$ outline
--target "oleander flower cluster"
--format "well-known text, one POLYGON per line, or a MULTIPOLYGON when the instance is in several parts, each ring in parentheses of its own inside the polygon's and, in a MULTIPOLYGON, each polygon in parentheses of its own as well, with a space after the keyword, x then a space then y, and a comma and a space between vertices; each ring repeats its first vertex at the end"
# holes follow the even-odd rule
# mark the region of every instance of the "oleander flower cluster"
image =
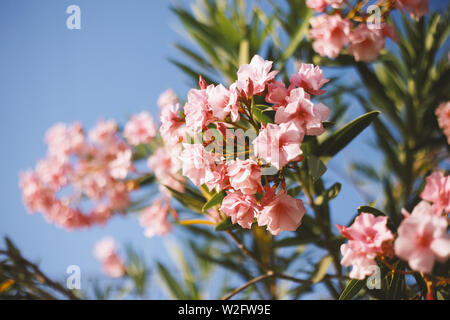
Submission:
POLYGON ((130 203, 129 189, 125 177, 136 170, 132 161, 132 148, 119 134, 116 122, 102 120, 86 134, 81 124, 75 123, 69 125, 60 123, 49 129, 46 134, 46 142, 48 146, 47 156, 38 162, 35 169, 21 173, 20 180, 24 202, 30 212, 41 212, 48 221, 69 229, 76 229, 86 227, 95 224, 105 224, 115 213, 124 211, 130 203))
POLYGON ((345 266, 351 266, 350 278, 363 279, 373 274, 376 270, 377 260, 384 262, 395 256, 407 262, 412 271, 426 273, 431 273, 436 262, 446 262, 450 256, 450 237, 447 232, 448 226, 448 214, 450 210, 450 177, 445 175, 441 172, 437 171, 427 177, 425 187, 421 195, 422 200, 414 208, 411 214, 405 210, 401 211, 404 218, 400 224, 396 236, 388 227, 388 218, 384 216, 376 216, 370 213, 362 213, 358 216, 350 227, 338 226, 341 234, 350 241, 341 246, 342 259, 341 264, 345 266))
POLYGON ((328 81, 319 67, 308 64, 302 64, 298 72, 292 75, 288 85, 275 78, 278 72, 272 69, 272 62, 255 55, 249 64, 242 65, 237 72, 237 80, 228 87, 222 85, 208 84, 200 77, 199 89, 192 89, 188 92, 187 101, 179 114, 173 112, 180 108, 172 105, 169 115, 161 117, 161 134, 164 141, 178 140, 181 123, 185 125, 185 133, 190 137, 201 136, 201 141, 191 139, 194 143, 183 143, 180 155, 182 174, 198 187, 206 186, 210 192, 226 192, 218 213, 230 217, 232 222, 249 229, 255 221, 259 226, 265 226, 272 234, 277 235, 282 231, 294 231, 300 226, 305 210, 302 200, 294 198, 287 193, 284 179, 281 175, 282 170, 302 160, 301 144, 306 135, 317 136, 324 132, 323 122, 329 117, 330 110, 321 103, 315 103, 311 100, 313 96, 323 94, 322 86, 328 81), (264 122, 256 114, 256 109, 263 113, 272 113, 274 118, 264 122), (244 137, 251 137, 250 141, 246 144, 244 137), (270 174, 264 174, 271 168, 270 174))
POLYGON ((311 28, 309 32, 309 36, 313 41, 313 48, 319 55, 331 58, 335 58, 345 50, 346 53, 353 56, 356 61, 370 62, 376 59, 381 51, 385 46, 386 38, 388 37, 395 41, 396 37, 394 27, 386 22, 386 18, 392 10, 396 8, 409 13, 413 16, 419 18, 428 13, 428 0, 408 0, 392 1, 380 1, 373 7, 363 7, 359 1, 352 6, 350 2, 341 0, 307 0, 305 5, 320 13, 310 19, 311 28))

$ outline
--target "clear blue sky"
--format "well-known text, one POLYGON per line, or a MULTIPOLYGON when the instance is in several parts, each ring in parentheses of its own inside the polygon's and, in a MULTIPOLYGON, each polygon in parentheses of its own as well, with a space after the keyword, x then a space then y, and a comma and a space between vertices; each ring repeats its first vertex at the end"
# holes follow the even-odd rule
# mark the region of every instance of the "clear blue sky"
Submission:
MULTIPOLYGON (((169 1, 125 0, 47 0, 43 1, 23 0, 1 0, 0 5, 0 46, 1 50, 0 67, 0 143, 2 150, 0 160, 1 175, 0 186, 0 237, 7 235, 15 241, 25 256, 39 262, 45 272, 58 279, 64 279, 66 267, 74 263, 82 268, 83 282, 88 278, 98 276, 100 266, 92 255, 92 248, 96 241, 106 235, 112 235, 121 243, 131 243, 149 258, 167 260, 163 244, 166 240, 159 238, 146 239, 135 218, 114 218, 105 228, 95 227, 86 231, 68 232, 46 222, 41 215, 28 215, 22 204, 18 180, 19 171, 33 167, 38 159, 44 156, 46 151, 43 139, 46 129, 57 122, 81 121, 88 129, 99 119, 116 119, 122 123, 133 113, 148 110, 156 115, 156 99, 163 90, 171 86, 180 94, 185 94, 188 89, 186 77, 167 61, 167 57, 178 57, 171 44, 181 39, 172 26, 178 26, 177 18, 169 11, 169 1), (66 7, 75 3, 81 7, 81 30, 67 30, 66 25, 66 7)), ((350 184, 344 182, 342 193, 334 203, 335 223, 346 223, 355 212, 357 206, 364 204, 350 184)), ((371 135, 366 133, 336 159, 332 166, 339 167, 351 158, 372 155, 367 143, 371 135)), ((327 175, 331 183, 339 179, 330 171, 327 175)), ((353 109, 352 116, 360 113, 360 109, 353 109)), ((176 235, 170 235, 167 239, 176 240, 176 235)))

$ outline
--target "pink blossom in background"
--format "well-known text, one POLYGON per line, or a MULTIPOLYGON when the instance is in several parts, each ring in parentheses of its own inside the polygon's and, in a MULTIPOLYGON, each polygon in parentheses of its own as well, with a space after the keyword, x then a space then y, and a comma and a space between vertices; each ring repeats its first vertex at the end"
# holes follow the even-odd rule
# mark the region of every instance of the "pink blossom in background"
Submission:
POLYGON ((273 62, 264 59, 258 55, 256 55, 251 59, 250 64, 241 65, 237 73, 238 78, 235 85, 239 91, 243 90, 249 98, 254 94, 258 94, 264 92, 266 86, 269 81, 273 80, 278 73, 278 71, 270 71, 272 67, 273 62))
POLYGON ((183 143, 183 150, 181 154, 180 159, 182 163, 182 174, 190 179, 195 185, 199 186, 209 181, 214 178, 213 172, 215 165, 215 160, 214 155, 210 152, 206 151, 202 144, 191 144, 183 143))
POLYGON ((179 103, 179 100, 177 96, 174 92, 173 89, 168 89, 162 93, 159 97, 157 101, 157 105, 162 109, 166 108, 164 107, 175 105, 179 103))
POLYGON ((341 245, 341 252, 343 256, 341 264, 345 266, 353 266, 350 276, 352 278, 361 280, 370 275, 374 272, 373 266, 376 266, 375 258, 380 254, 382 254, 393 240, 394 236, 392 232, 386 226, 388 218, 384 216, 377 217, 368 213, 361 213, 350 227, 341 226, 337 226, 342 235, 348 239, 348 243, 341 245))
POLYGON ((326 84, 329 80, 323 77, 323 72, 319 66, 315 66, 312 64, 306 64, 302 63, 299 70, 296 74, 292 75, 290 79, 291 84, 302 88, 307 92, 311 94, 318 95, 325 93, 325 90, 321 90, 321 87, 326 84))
POLYGON ((221 84, 216 86, 210 85, 206 88, 207 98, 208 105, 212 112, 213 116, 219 120, 224 120, 231 112, 231 117, 232 121, 239 121, 239 115, 238 108, 239 110, 238 97, 236 90, 230 90, 226 88, 221 84))
POLYGON ((84 145, 85 140, 85 136, 82 127, 80 123, 76 123, 69 125, 63 123, 59 123, 48 129, 45 135, 45 141, 48 146, 48 156, 62 162, 68 161, 69 154, 74 153, 80 152, 84 145))
POLYGON ((117 245, 114 239, 110 237, 106 237, 101 240, 95 245, 94 250, 94 256, 100 261, 102 265, 102 269, 105 274, 113 278, 122 277, 125 273, 125 268, 124 264, 122 260, 117 253, 117 245))
POLYGON ((302 219, 306 211, 304 206, 302 200, 294 198, 288 195, 286 190, 282 190, 277 194, 272 194, 269 192, 263 196, 270 199, 263 199, 261 202, 262 207, 260 213, 257 218, 259 226, 266 226, 268 231, 274 235, 278 235, 282 231, 295 231, 301 224, 302 219))
POLYGON ((426 178, 426 184, 424 189, 420 196, 424 200, 432 202, 432 207, 435 214, 439 215, 450 212, 450 176, 444 176, 442 172, 436 171, 426 178))
POLYGON ((189 129, 191 133, 198 133, 205 127, 213 121, 213 114, 208 104, 208 95, 205 89, 191 89, 188 93, 188 100, 184 107, 185 119, 187 128, 189 129))
POLYGON ((156 235, 160 236, 164 235, 171 231, 172 226, 168 220, 169 213, 176 215, 174 211, 170 206, 168 199, 163 198, 157 201, 142 211, 139 217, 139 221, 141 226, 145 228, 144 233, 146 237, 152 237, 156 235))
POLYGON ((175 150, 169 150, 166 146, 158 148, 154 151, 152 155, 148 158, 148 166, 154 173, 156 178, 160 184, 164 186, 168 186, 173 189, 180 192, 184 192, 184 185, 185 179, 180 173, 181 167, 181 163, 179 159, 172 152, 175 150))
POLYGON ((378 57, 380 50, 384 48, 385 44, 385 39, 382 29, 370 28, 364 23, 360 23, 355 29, 351 31, 349 39, 350 39, 350 44, 348 50, 349 53, 354 56, 356 61, 360 61, 369 62, 376 59, 378 57))
POLYGON ((20 185, 22 189, 23 199, 29 211, 42 213, 47 221, 68 229, 84 228, 96 223, 104 224, 115 212, 123 211, 130 204, 129 193, 124 178, 135 169, 132 163, 132 152, 129 145, 118 134, 117 124, 113 121, 99 121, 86 138, 83 128, 77 123, 71 125, 59 124, 49 129, 46 135, 46 141, 48 145, 47 157, 38 161, 35 170, 21 174, 20 185), (90 205, 84 207, 83 203, 90 201, 90 205))
POLYGON ((432 271, 435 261, 445 262, 450 256, 450 238, 447 232, 448 221, 446 217, 436 215, 429 203, 422 201, 415 207, 410 215, 405 212, 405 218, 401 223, 398 229, 398 236, 394 244, 395 254, 402 259, 408 261, 409 265, 413 270, 426 273, 430 273, 432 271))
POLYGON ((269 123, 261 130, 257 138, 251 143, 253 143, 255 155, 263 159, 274 166, 279 170, 288 163, 294 160, 298 160, 298 158, 302 153, 300 146, 304 136, 304 131, 293 123, 289 122, 287 123, 282 123, 279 125, 269 123))
POLYGON ((130 120, 126 124, 124 130, 124 136, 127 141, 132 145, 137 146, 137 145, 150 142, 157 134, 157 127, 152 118, 148 112, 143 112, 132 116, 130 120))
POLYGON ((323 12, 327 7, 329 5, 327 0, 306 0, 306 6, 318 12, 323 12))
POLYGON ((398 0, 397 2, 396 0, 397 7, 410 13, 410 14, 419 18, 427 14, 429 10, 429 1, 427 0, 398 0))
POLYGON ((226 195, 222 202, 220 209, 225 214, 230 217, 233 224, 237 223, 244 228, 251 229, 252 224, 255 217, 257 213, 258 205, 254 196, 252 195, 246 195, 239 191, 235 191, 237 192, 232 192, 226 195))
POLYGON ((252 195, 262 189, 261 180, 261 167, 254 161, 250 159, 242 160, 238 158, 238 159, 230 161, 228 164, 228 175, 231 187, 242 192, 243 194, 252 195))
POLYGON ((309 36, 314 40, 313 45, 314 50, 322 56, 327 56, 331 58, 337 57, 344 46, 348 43, 349 39, 351 23, 347 20, 342 18, 339 14, 329 15, 324 14, 310 18, 310 23, 313 29, 310 29, 309 36))
POLYGON ((71 173, 72 167, 66 162, 62 162, 60 158, 50 157, 39 160, 36 166, 36 172, 38 176, 42 183, 46 185, 50 188, 55 191, 59 190, 68 183, 68 177, 71 173))
MULTIPOLYGON (((278 105, 282 105, 285 104, 285 100, 288 95, 288 90, 285 86, 284 82, 280 81, 275 81, 277 82, 272 82, 268 84, 268 93, 265 98, 266 102, 271 103, 278 105)), ((275 109, 278 106, 274 106, 275 109)))
POLYGON ((112 120, 107 121, 102 120, 97 123, 95 127, 89 131, 89 138, 92 143, 99 145, 105 144, 109 144, 115 141, 117 137, 118 127, 116 122, 112 120))
POLYGON ((443 130, 444 135, 447 137, 447 141, 450 146, 450 101, 448 101, 440 104, 439 105, 435 112, 437 119, 439 127, 443 130))
POLYGON ((336 9, 339 8, 345 4, 345 0, 326 0, 330 6, 336 9))
POLYGON ((110 175, 115 179, 124 179, 127 177, 128 173, 134 170, 134 166, 132 162, 132 151, 128 149, 126 150, 118 153, 116 157, 113 161, 111 161, 109 165, 110 171, 110 175))
POLYGON ((324 121, 328 118, 330 111, 326 106, 321 103, 315 104, 309 100, 309 95, 305 92, 303 88, 297 88, 292 90, 287 98, 287 105, 277 109, 275 116, 275 122, 278 124, 284 123, 292 121, 296 125, 308 135, 319 135, 323 133, 324 129, 322 123, 324 121))

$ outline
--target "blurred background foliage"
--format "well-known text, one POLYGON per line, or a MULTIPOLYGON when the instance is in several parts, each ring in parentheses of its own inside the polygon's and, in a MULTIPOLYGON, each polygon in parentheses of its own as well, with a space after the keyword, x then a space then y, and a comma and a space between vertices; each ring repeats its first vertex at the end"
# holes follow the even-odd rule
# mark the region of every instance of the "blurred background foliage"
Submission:
MULTIPOLYGON (((300 62, 317 64, 334 74, 322 99, 332 110, 327 132, 319 138, 309 137, 303 145, 304 152, 311 155, 295 173, 287 172, 289 193, 306 200, 309 205, 301 227, 288 236, 275 239, 261 228, 255 226, 251 231, 226 228, 217 232, 209 226, 182 226, 187 233, 182 248, 173 243, 167 248, 177 268, 176 272, 159 261, 150 270, 132 248, 128 249, 126 283, 117 287, 99 287, 94 283, 92 293, 68 292, 57 284, 45 280, 36 266, 25 260, 8 239, 6 251, 1 251, 0 298, 118 298, 132 292, 143 298, 149 286, 161 285, 172 299, 197 299, 220 298, 235 289, 235 278, 244 284, 265 271, 241 250, 243 246, 273 270, 309 280, 304 283, 289 283, 272 276, 239 293, 238 298, 298 299, 313 290, 315 283, 321 283, 327 298, 344 299, 373 297, 382 299, 415 298, 414 292, 426 293, 426 286, 422 278, 392 273, 382 264, 382 290, 365 290, 364 281, 346 281, 347 270, 340 265, 340 246, 344 241, 334 227, 331 201, 339 194, 341 184, 322 180, 325 164, 370 124, 375 138, 374 148, 384 160, 375 167, 370 161, 346 163, 346 174, 366 195, 368 204, 357 210, 390 217, 394 231, 401 220, 401 208, 411 210, 418 202, 424 179, 437 166, 448 170, 448 145, 436 121, 434 110, 440 102, 450 100, 450 75, 448 51, 449 11, 436 12, 418 20, 399 14, 390 17, 398 36, 396 43, 390 43, 374 63, 357 62, 344 52, 333 61, 319 56, 313 51, 308 35, 309 19, 315 13, 301 0, 268 1, 222 0, 198 0, 188 4, 174 4, 171 9, 181 22, 183 34, 187 40, 173 45, 184 55, 184 59, 170 59, 187 78, 192 87, 197 87, 199 74, 209 83, 232 84, 239 66, 256 54, 274 62, 274 67, 286 81, 296 70, 300 62), (340 126, 350 105, 356 101, 365 115, 344 126, 340 126), (360 81, 347 81, 351 72, 356 72, 360 81), (381 195, 369 193, 363 190, 381 190, 381 195), (149 280, 150 275, 156 275, 157 284, 149 280), (212 282, 218 290, 211 293, 212 282)), ((187 186, 193 199, 202 205, 207 201, 196 189, 187 186)), ((437 274, 449 277, 449 265, 436 265, 437 274)), ((438 298, 449 298, 449 289, 445 286, 438 289, 438 298)), ((400 270, 406 268, 403 262, 396 260, 391 262, 400 270)), ((183 206, 196 210, 196 203, 183 206)))

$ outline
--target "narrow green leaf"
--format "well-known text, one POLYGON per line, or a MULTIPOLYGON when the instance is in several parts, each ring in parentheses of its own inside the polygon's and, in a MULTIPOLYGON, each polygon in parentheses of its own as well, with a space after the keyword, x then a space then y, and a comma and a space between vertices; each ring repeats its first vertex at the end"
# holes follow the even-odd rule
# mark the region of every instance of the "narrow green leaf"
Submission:
POLYGON ((252 106, 252 112, 253 118, 259 122, 266 124, 269 123, 274 123, 275 114, 275 110, 274 110, 269 106, 256 104, 252 106))
POLYGON ((174 298, 180 300, 186 300, 189 298, 188 297, 180 285, 177 281, 171 274, 164 265, 158 262, 157 265, 159 273, 162 279, 165 283, 170 292, 173 297, 174 298))
POLYGON ((203 206, 202 211, 205 212, 209 209, 213 207, 222 203, 222 201, 226 195, 225 191, 222 190, 222 191, 216 194, 203 206))
POLYGON ((337 197, 340 192, 341 188, 341 184, 340 183, 336 183, 333 185, 322 194, 315 199, 314 203, 319 206, 326 202, 333 199, 337 197))
POLYGON ((372 121, 381 113, 378 111, 372 111, 361 116, 352 121, 340 129, 335 132, 324 141, 320 145, 318 149, 318 155, 322 157, 329 158, 335 155, 344 148, 366 128, 372 123, 372 121))
POLYGON ((358 213, 366 212, 364 213, 370 213, 376 216, 385 216, 387 215, 383 212, 371 206, 365 205, 363 206, 359 206, 358 209, 358 213))
POLYGON ((232 223, 230 217, 227 217, 227 218, 218 224, 215 229, 217 231, 222 231, 234 229, 239 227, 238 226, 232 223))
POLYGON ((327 273, 328 269, 331 264, 333 260, 332 256, 327 255, 321 259, 319 263, 315 266, 315 270, 311 277, 311 281, 314 283, 320 282, 325 276, 327 273))
POLYGON ((365 286, 366 282, 365 280, 360 280, 352 279, 347 282, 346 286, 339 297, 339 300, 350 300, 357 295, 364 286, 365 286))
POLYGON ((317 157, 311 154, 307 156, 307 160, 309 171, 314 180, 318 179, 325 173, 327 169, 323 162, 317 157))

